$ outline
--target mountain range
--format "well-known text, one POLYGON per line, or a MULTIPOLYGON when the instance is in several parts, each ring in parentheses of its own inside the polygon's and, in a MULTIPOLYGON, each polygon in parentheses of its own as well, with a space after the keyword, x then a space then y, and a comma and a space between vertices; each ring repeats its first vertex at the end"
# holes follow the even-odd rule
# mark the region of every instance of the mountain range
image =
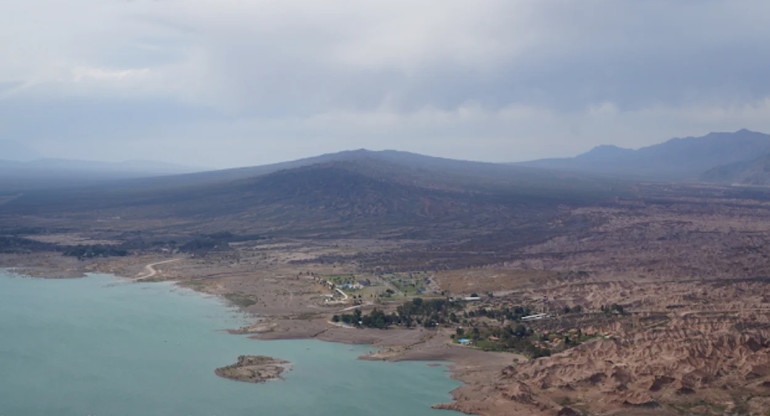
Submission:
POLYGON ((104 162, 46 158, 23 161, 1 159, 6 154, 0 154, 0 192, 20 190, 80 187, 124 179, 183 174, 199 170, 195 168, 166 163, 144 161, 104 162))
POLYGON ((419 182, 421 186, 450 188, 465 185, 486 188, 539 184, 548 187, 557 181, 568 182, 594 181, 601 177, 623 178, 627 180, 679 181, 765 186, 770 184, 770 135, 744 129, 731 133, 710 133, 702 137, 673 138, 662 143, 634 150, 610 145, 598 146, 585 153, 572 158, 547 159, 507 164, 483 163, 432 157, 392 150, 375 152, 362 149, 322 155, 293 161, 257 166, 203 172, 190 167, 155 162, 131 161, 117 163, 48 159, 22 161, 4 160, 0 154, 0 192, 39 189, 74 188, 110 182, 111 186, 130 189, 141 188, 169 189, 182 186, 201 186, 257 177, 275 172, 308 166, 335 163, 359 164, 368 175, 386 177, 404 184, 419 182))
MULTIPOLYGON (((760 155, 770 155, 770 135, 744 129, 733 133, 710 133, 702 137, 675 138, 662 143, 635 150, 606 145, 600 146, 573 158, 545 159, 521 163, 518 165, 575 172, 588 172, 600 174, 618 175, 648 180, 677 181, 702 181, 726 183, 739 182, 744 175, 740 171, 760 155)), ((755 184, 770 184, 770 176, 762 177, 753 176, 755 184)))
MULTIPOLYGON (((592 226, 590 217, 572 216, 568 223, 560 217, 571 208, 637 196, 639 181, 705 181, 725 183, 740 182, 755 185, 767 185, 770 144, 769 135, 744 130, 734 133, 713 133, 701 138, 674 139, 658 145, 634 150, 603 145, 573 159, 556 159, 519 164, 497 164, 446 159, 396 151, 354 150, 270 165, 171 175, 152 176, 147 172, 115 178, 97 169, 68 175, 58 162, 29 163, 25 166, 52 166, 57 180, 40 179, 31 186, 3 181, 0 190, 0 235, 13 236, 39 232, 60 234, 82 229, 106 239, 115 238, 125 241, 143 240, 140 245, 171 239, 187 241, 194 237, 225 233, 232 236, 277 235, 302 238, 393 238, 452 242, 459 251, 466 245, 481 254, 487 246, 500 252, 547 239, 555 234, 592 226), (24 218, 24 227, 19 228, 19 218, 24 218)), ((731 192, 749 192, 736 188, 731 192)))

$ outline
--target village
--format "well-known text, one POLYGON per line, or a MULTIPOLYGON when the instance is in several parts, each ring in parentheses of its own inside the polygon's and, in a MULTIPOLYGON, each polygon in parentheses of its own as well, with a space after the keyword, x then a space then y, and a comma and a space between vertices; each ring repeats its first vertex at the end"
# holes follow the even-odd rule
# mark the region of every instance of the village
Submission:
POLYGON ((457 345, 487 351, 510 352, 536 358, 560 352, 596 338, 611 338, 612 334, 602 330, 608 323, 625 318, 628 314, 621 305, 603 306, 597 310, 589 310, 580 305, 566 305, 549 297, 527 298, 515 293, 502 295, 470 293, 465 296, 447 296, 444 292, 429 289, 436 286, 427 273, 401 273, 381 276, 348 274, 344 275, 314 276, 314 280, 329 290, 320 305, 327 307, 345 307, 331 316, 331 323, 348 328, 375 328, 385 330, 389 328, 449 328, 452 332, 447 342, 457 345))

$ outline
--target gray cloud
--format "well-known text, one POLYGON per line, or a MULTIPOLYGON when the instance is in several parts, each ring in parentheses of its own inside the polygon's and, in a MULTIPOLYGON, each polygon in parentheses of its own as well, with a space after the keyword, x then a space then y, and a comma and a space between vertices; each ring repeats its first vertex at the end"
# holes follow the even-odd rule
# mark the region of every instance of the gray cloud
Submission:
POLYGON ((395 148, 437 155, 499 161, 576 154, 602 142, 637 147, 672 137, 743 128, 770 131, 770 80, 765 76, 770 65, 770 29, 763 18, 770 13, 770 4, 762 1, 468 1, 451 0, 347 2, 332 1, 252 2, 203 0, 119 1, 75 0, 65 3, 50 1, 6 2, 0 8, 7 21, 0 25, 0 58, 5 63, 0 69, 0 139, 15 139, 48 156, 111 159, 152 158, 199 165, 226 166, 261 163, 351 148, 395 148))

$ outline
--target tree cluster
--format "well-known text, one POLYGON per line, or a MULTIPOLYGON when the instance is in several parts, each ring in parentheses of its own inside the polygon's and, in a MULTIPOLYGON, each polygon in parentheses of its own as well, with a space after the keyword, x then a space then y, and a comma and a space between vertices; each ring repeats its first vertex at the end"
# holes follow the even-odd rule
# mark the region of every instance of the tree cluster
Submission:
POLYGON ((613 314, 625 315, 626 313, 622 305, 617 304, 613 303, 612 305, 608 306, 602 305, 601 307, 601 311, 608 315, 613 314))
POLYGON ((566 316, 566 314, 575 313, 582 313, 583 310, 581 305, 577 305, 571 308, 569 306, 565 306, 563 309, 563 312, 566 316))
POLYGON ((397 315, 404 326, 411 327, 417 325, 422 325, 426 327, 432 327, 440 324, 455 323, 459 321, 454 311, 462 309, 462 304, 456 302, 452 302, 447 299, 431 299, 427 300, 417 297, 410 302, 406 302, 397 308, 397 315))
POLYGON ((551 351, 546 348, 538 348, 532 341, 533 330, 521 324, 514 327, 510 325, 492 328, 486 327, 480 328, 475 326, 467 329, 457 328, 454 339, 467 339, 472 340, 475 346, 484 350, 493 351, 507 351, 521 353, 535 358, 550 355, 551 351))
POLYGON ((332 318, 334 322, 341 322, 356 326, 384 329, 394 325, 409 327, 420 325, 427 327, 434 327, 440 324, 453 323, 459 322, 454 311, 463 307, 446 299, 435 299, 425 300, 421 298, 415 298, 399 306, 395 312, 388 314, 376 308, 365 315, 358 309, 350 313, 336 315, 332 318))
POLYGON ((52 251, 58 249, 54 244, 39 242, 34 240, 13 236, 0 236, 0 253, 27 253, 39 251, 52 251))
POLYGON ((81 246, 74 246, 67 249, 63 252, 63 256, 69 256, 76 257, 81 260, 88 258, 118 256, 126 256, 130 253, 128 251, 120 247, 109 245, 83 245, 81 246))

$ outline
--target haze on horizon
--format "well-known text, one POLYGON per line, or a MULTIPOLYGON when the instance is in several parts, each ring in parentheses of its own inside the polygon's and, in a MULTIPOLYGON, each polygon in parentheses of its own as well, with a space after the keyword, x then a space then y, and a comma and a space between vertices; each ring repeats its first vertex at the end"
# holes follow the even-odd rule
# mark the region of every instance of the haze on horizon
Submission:
POLYGON ((637 148, 675 137, 698 136, 713 131, 770 130, 770 27, 766 24, 770 3, 762 1, 516 1, 512 0, 466 1, 453 0, 345 2, 320 0, 291 2, 214 0, 117 1, 75 0, 67 2, 33 0, 0 3, 0 150, 0 159, 43 157, 109 161, 150 160, 217 168, 264 164, 349 149, 396 149, 444 157, 500 162, 575 155, 602 143, 637 148))

